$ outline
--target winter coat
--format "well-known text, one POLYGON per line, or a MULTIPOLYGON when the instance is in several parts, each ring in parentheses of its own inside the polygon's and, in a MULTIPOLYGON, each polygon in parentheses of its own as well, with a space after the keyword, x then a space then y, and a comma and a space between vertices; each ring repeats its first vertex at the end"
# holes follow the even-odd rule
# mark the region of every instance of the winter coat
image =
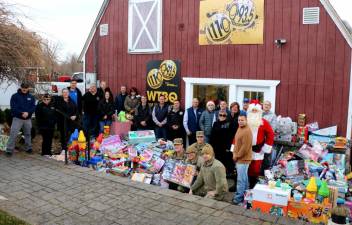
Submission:
MULTIPOLYGON (((82 91, 81 93, 80 89, 76 88, 77 94, 77 104, 75 104, 77 108, 78 114, 81 115, 82 113, 82 91)), ((70 92, 71 90, 71 88, 69 87, 67 87, 70 92)), ((74 101, 73 102, 74 104, 74 101)))
POLYGON ((230 150, 233 138, 232 134, 233 126, 231 122, 227 120, 223 121, 221 121, 217 120, 214 124, 212 128, 210 140, 209 144, 210 143, 214 150, 216 158, 220 160, 220 161, 224 163, 224 161, 223 160, 225 156, 226 150, 230 150))
POLYGON ((98 107, 99 120, 104 120, 104 116, 107 116, 107 119, 105 120, 112 120, 112 116, 114 115, 115 111, 115 107, 113 102, 106 102, 106 100, 104 99, 99 102, 98 107))
POLYGON ((185 135, 185 131, 183 125, 183 121, 184 111, 181 109, 176 112, 171 109, 168 114, 167 118, 168 134, 168 139, 171 140, 175 139, 176 138, 183 138, 184 140, 185 135), (174 130, 172 126, 173 126, 176 125, 178 126, 178 129, 174 130))
POLYGON ((132 99, 131 96, 127 96, 125 99, 124 104, 125 111, 130 112, 132 110, 136 111, 137 108, 139 104, 139 98, 136 97, 132 99))
POLYGON ((51 101, 48 105, 42 102, 36 106, 35 114, 36 120, 36 124, 39 130, 40 129, 54 129, 56 124, 56 111, 53 103, 51 101))
POLYGON ((270 111, 268 112, 263 112, 263 119, 266 119, 270 124, 273 130, 275 131, 277 123, 277 118, 276 114, 270 111))
POLYGON ((228 186, 226 177, 226 173, 224 165, 219 161, 214 158, 213 158, 208 162, 204 162, 203 166, 201 167, 200 172, 195 182, 191 187, 192 191, 195 192, 200 188, 204 188, 205 192, 213 191, 217 192, 215 194, 215 199, 219 200, 223 200, 225 194, 228 190, 228 186))
POLYGON ((21 119, 26 119, 24 120, 31 119, 33 112, 34 114, 35 108, 35 100, 33 96, 31 94, 27 93, 26 94, 22 93, 21 89, 20 89, 16 92, 18 93, 13 94, 10 101, 11 111, 12 116, 21 119), (24 118, 22 117, 22 113, 27 111, 28 115, 26 118, 24 118))
POLYGON ((69 101, 68 102, 64 101, 63 97, 61 96, 57 96, 55 99, 54 104, 55 108, 60 111, 55 115, 57 116, 58 126, 64 125, 63 124, 65 118, 61 113, 65 114, 68 117, 74 116, 78 116, 78 110, 76 105, 69 97, 69 101))
POLYGON ((204 131, 204 134, 209 137, 211 134, 211 133, 213 122, 215 112, 214 111, 210 112, 207 110, 203 112, 200 118, 199 125, 201 130, 204 131))
POLYGON ((120 94, 116 96, 115 101, 115 108, 117 111, 117 113, 118 115, 120 111, 125 111, 125 107, 124 104, 127 94, 124 95, 120 94))
POLYGON ((97 92, 94 96, 91 92, 88 92, 84 94, 83 99, 83 110, 85 114, 93 115, 97 115, 98 113, 98 106, 100 99, 97 92))
POLYGON ((135 125, 136 129, 150 129, 151 127, 151 110, 148 104, 144 107, 141 105, 138 106, 136 111, 134 119, 135 119, 135 125), (147 125, 146 126, 142 126, 140 123, 143 121, 145 121, 147 125))

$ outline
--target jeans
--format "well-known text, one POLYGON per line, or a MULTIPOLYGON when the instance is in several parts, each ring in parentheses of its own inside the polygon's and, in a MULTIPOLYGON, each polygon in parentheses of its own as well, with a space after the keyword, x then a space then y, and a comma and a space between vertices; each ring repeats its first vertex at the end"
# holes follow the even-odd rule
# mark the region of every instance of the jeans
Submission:
POLYGON ((162 138, 166 140, 167 140, 167 128, 165 127, 155 127, 155 133, 156 139, 158 139, 162 138))
POLYGON ((83 114, 83 126, 86 136, 88 136, 88 134, 95 137, 97 136, 97 132, 98 120, 99 119, 98 115, 83 114))
POLYGON ((245 192, 248 188, 248 172, 249 164, 238 163, 237 161, 236 165, 237 175, 237 189, 235 195, 234 193, 233 202, 235 203, 239 203, 243 202, 244 198, 244 194, 245 192))
POLYGON ((112 124, 112 120, 102 120, 104 121, 99 121, 99 125, 100 129, 99 128, 99 133, 104 133, 104 126, 110 126, 110 128, 112 124))
POLYGON ((31 150, 32 148, 31 137, 31 133, 32 123, 31 119, 29 119, 25 120, 14 117, 12 121, 11 129, 6 151, 9 152, 13 152, 14 149, 16 144, 16 140, 20 130, 23 128, 23 133, 25 137, 25 150, 31 150))

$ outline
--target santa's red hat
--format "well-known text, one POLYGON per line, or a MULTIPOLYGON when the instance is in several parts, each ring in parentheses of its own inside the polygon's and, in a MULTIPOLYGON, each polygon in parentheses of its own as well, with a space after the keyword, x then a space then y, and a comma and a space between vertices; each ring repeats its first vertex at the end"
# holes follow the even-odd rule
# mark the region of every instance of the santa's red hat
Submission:
POLYGON ((249 107, 247 111, 250 112, 254 110, 256 110, 260 112, 262 111, 262 105, 261 105, 259 100, 255 99, 252 99, 250 103, 249 107))

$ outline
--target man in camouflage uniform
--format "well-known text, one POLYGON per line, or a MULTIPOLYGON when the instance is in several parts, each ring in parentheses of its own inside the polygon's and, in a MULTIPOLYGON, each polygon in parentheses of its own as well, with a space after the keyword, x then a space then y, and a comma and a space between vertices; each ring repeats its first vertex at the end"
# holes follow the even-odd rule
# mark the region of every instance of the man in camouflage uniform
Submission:
POLYGON ((200 172, 195 182, 191 187, 190 194, 200 195, 201 196, 205 196, 206 198, 210 198, 218 200, 223 200, 226 192, 228 191, 228 186, 226 178, 226 171, 224 165, 219 161, 215 159, 213 148, 209 145, 204 146, 202 151, 202 155, 204 162, 200 170, 200 172))
POLYGON ((196 150, 197 154, 200 155, 201 155, 202 150, 205 145, 206 145, 205 140, 204 131, 197 131, 196 134, 196 138, 197 142, 195 143, 194 143, 187 148, 189 149, 196 150))

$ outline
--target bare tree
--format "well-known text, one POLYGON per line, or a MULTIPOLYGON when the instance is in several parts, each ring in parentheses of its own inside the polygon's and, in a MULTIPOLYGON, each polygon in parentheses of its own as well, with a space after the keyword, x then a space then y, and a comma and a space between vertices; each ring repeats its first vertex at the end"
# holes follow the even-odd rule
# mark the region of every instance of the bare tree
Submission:
POLYGON ((59 67, 58 58, 59 54, 61 50, 61 47, 59 43, 58 42, 54 42, 47 40, 45 42, 44 40, 42 46, 44 58, 44 66, 46 69, 46 73, 49 74, 52 79, 55 79, 58 73, 58 65, 59 67))
POLYGON ((74 54, 69 54, 64 61, 60 63, 59 70, 62 74, 70 74, 70 75, 74 73, 75 72, 80 72, 83 70, 83 66, 82 63, 78 63, 78 58, 77 54, 76 54, 72 53, 74 54))
POLYGON ((0 0, 0 81, 17 81, 26 79, 26 71, 28 67, 32 68, 41 65, 43 57, 42 44, 42 39, 34 33, 26 29, 21 22, 17 19, 15 14, 8 8, 11 6, 5 3, 0 0))

